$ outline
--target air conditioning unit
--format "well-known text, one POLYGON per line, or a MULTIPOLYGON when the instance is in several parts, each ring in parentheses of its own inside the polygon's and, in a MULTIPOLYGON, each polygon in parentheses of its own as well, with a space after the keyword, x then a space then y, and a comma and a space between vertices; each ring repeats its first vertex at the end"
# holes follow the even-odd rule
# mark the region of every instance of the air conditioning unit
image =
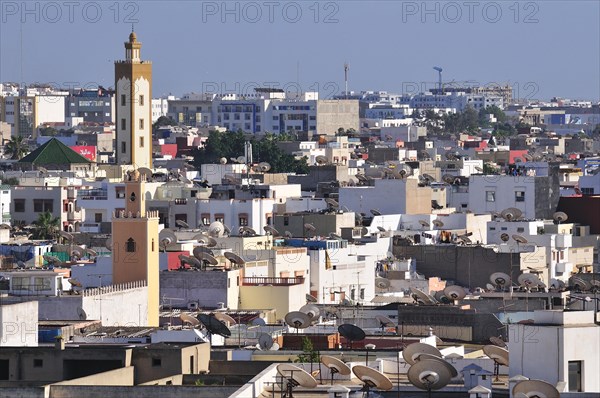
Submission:
POLYGON ((198 310, 199 306, 199 303, 197 302, 189 302, 187 306, 188 310, 195 311, 193 310, 198 310))

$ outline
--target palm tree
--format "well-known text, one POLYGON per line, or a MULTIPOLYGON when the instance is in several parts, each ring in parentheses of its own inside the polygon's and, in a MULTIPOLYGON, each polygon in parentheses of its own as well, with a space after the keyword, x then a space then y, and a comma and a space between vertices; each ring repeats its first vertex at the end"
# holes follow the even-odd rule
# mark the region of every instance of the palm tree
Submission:
POLYGON ((28 144, 24 140, 23 136, 17 135, 12 137, 4 146, 4 154, 11 156, 11 159, 20 160, 28 151, 28 144))
POLYGON ((53 217, 52 212, 47 211, 39 214, 37 221, 33 222, 34 227, 33 234, 34 239, 46 240, 49 239, 57 239, 60 223, 60 219, 57 217, 53 217))

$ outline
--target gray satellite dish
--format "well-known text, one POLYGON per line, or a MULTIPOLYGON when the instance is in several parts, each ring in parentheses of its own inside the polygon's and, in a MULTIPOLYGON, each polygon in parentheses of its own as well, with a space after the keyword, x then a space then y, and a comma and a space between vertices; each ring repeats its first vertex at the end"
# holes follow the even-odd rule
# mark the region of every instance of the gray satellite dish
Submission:
POLYGON ((381 214, 381 212, 377 209, 371 209, 370 212, 373 216, 380 216, 381 214))
POLYGON ((381 334, 383 337, 385 327, 391 327, 396 326, 395 322, 388 318, 388 317, 381 315, 377 315, 376 314, 375 319, 379 322, 381 330, 381 334))
POLYGON ((329 236, 331 239, 338 240, 343 240, 343 238, 339 235, 334 233, 330 233, 329 236))
POLYGON ((245 264, 245 260, 244 260, 239 256, 232 252, 225 252, 224 255, 227 260, 228 260, 237 267, 241 267, 245 264))
POLYGON ((453 286, 447 286, 444 290, 444 295, 449 299, 455 301, 461 300, 465 298, 466 294, 465 290, 461 287, 456 285, 451 285, 453 286))
POLYGON ((375 279, 375 284, 378 289, 383 290, 387 289, 390 287, 390 283, 389 279, 379 277, 375 279))
POLYGON ((264 173, 270 171, 271 169, 271 165, 267 162, 262 162, 258 164, 259 170, 264 173))
POLYGON ((188 229, 190 228, 188 224, 185 221, 181 220, 176 220, 175 223, 178 227, 186 229, 188 229))
POLYGON ((530 273, 526 273, 519 275, 518 280, 519 285, 523 287, 528 289, 535 288, 539 286, 540 282, 539 278, 534 274, 530 273))
POLYGON ((568 219, 568 215, 566 213, 562 212, 555 212, 553 215, 553 219, 559 224, 562 222, 566 221, 568 219))
POLYGON ((516 208, 507 208, 500 213, 501 217, 505 219, 507 221, 512 221, 520 219, 522 216, 522 212, 520 209, 516 208))
POLYGON ((313 224, 307 223, 304 224, 304 229, 307 231, 313 232, 316 231, 316 227, 313 224))
POLYGON ((266 233, 273 236, 278 236, 280 235, 278 230, 271 226, 267 226, 269 225, 263 227, 263 228, 266 233))
POLYGON ((394 387, 392 383, 388 377, 376 370, 363 365, 355 365, 352 370, 356 377, 363 382, 363 390, 368 397, 370 389, 375 388, 379 390, 390 390, 394 387))
POLYGON ((555 291, 563 291, 565 288, 566 287, 564 282, 560 280, 552 278, 550 281, 550 285, 549 289, 555 291))
POLYGON ((590 284, 589 284, 581 278, 577 276, 572 276, 569 280, 569 284, 574 290, 579 291, 587 291, 591 289, 591 288, 590 284))
POLYGON ((420 220, 418 221, 421 226, 426 228, 430 227, 430 226, 429 222, 428 222, 424 220, 420 220))
POLYGON ((307 302, 311 302, 314 303, 318 302, 317 298, 309 294, 306 294, 305 297, 307 302))
POLYGON ((502 348, 506 348, 506 342, 500 337, 493 336, 489 338, 490 342, 495 345, 502 348))
POLYGON ((432 221, 433 225, 437 228, 440 228, 444 226, 444 224, 441 220, 437 220, 437 219, 432 221))
POLYGON ((339 203, 335 200, 332 198, 326 198, 325 201, 329 206, 333 208, 337 208, 339 207, 339 203))
POLYGON ((253 320, 252 319, 251 325, 256 326, 262 326, 266 325, 266 323, 264 319, 260 317, 258 317, 253 320))
POLYGON ((299 311, 304 313, 310 316, 311 317, 311 321, 314 321, 318 319, 320 315, 320 311, 318 307, 313 304, 306 304, 299 309, 299 311))
POLYGON ((61 230, 62 231, 58 231, 59 236, 60 236, 66 240, 70 242, 72 242, 74 238, 72 234, 61 230))
POLYGON ((412 365, 417 362, 419 355, 424 354, 428 354, 440 357, 441 359, 442 355, 441 352, 435 347, 428 344, 422 343, 412 343, 402 350, 402 354, 403 358, 408 364, 412 365))
POLYGON ((425 359, 414 364, 410 367, 407 375, 410 382, 416 387, 420 389, 429 391, 438 390, 446 386, 450 381, 452 377, 450 371, 446 365, 440 361, 425 359))
POLYGON ((512 236, 513 240, 514 240, 519 244, 523 244, 528 243, 527 239, 520 235, 514 234, 512 236))
POLYGON ((286 324, 297 329, 304 329, 310 326, 311 322, 311 316, 305 313, 298 311, 294 311, 286 314, 285 319, 286 324))
POLYGON ((77 307, 77 313, 79 320, 87 320, 87 314, 85 310, 81 307, 77 307))
POLYGON ((381 226, 377 226, 377 230, 380 232, 385 233, 386 231, 386 229, 381 226))
POLYGON ((285 230, 287 231, 284 231, 284 236, 289 239, 290 238, 294 237, 293 236, 293 234, 289 231, 285 230))
POLYGON ((435 299, 434 299, 429 295, 422 291, 416 288, 412 287, 410 289, 411 294, 416 300, 421 302, 426 305, 435 305, 436 303, 435 299))
POLYGON ((208 266, 208 265, 215 266, 219 264, 218 260, 213 256, 207 252, 197 251, 194 248, 194 255, 198 260, 202 262, 202 264, 208 266))
POLYGON ((209 236, 209 237, 206 238, 206 243, 207 247, 213 247, 217 246, 217 242, 218 243, 214 238, 209 236))
POLYGON ((85 248, 85 253, 89 256, 90 256, 94 257, 98 255, 97 252, 92 249, 87 248, 86 250, 85 248))
POLYGON ((265 350, 269 350, 272 348, 273 344, 273 339, 271 335, 267 333, 260 333, 258 336, 258 342, 260 349, 265 350))
POLYGON ((517 383, 513 388, 513 397, 534 398, 560 398, 560 394, 556 388, 552 385, 546 382, 539 380, 525 380, 517 383))
POLYGON ((500 235, 500 239, 504 242, 508 242, 510 238, 510 237, 507 233, 503 233, 500 235))

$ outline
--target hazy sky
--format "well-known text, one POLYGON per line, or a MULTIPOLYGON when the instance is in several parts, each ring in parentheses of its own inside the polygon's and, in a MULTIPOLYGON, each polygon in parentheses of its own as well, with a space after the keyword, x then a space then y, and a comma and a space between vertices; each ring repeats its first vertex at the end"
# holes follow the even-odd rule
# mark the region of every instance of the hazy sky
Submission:
POLYGON ((519 97, 546 99, 555 96, 600 100, 600 5, 599 1, 409 1, 206 1, 86 1, 28 2, 0 0, 0 81, 51 82, 59 86, 114 85, 114 60, 124 58, 123 42, 127 39, 134 21, 139 40, 143 43, 142 57, 154 63, 154 96, 192 92, 250 92, 254 86, 273 86, 294 89, 298 80, 302 90, 320 90, 323 97, 344 90, 344 61, 350 64, 349 85, 351 90, 385 90, 395 92, 414 92, 430 87, 438 78, 432 66, 442 66, 444 82, 512 83, 519 97))

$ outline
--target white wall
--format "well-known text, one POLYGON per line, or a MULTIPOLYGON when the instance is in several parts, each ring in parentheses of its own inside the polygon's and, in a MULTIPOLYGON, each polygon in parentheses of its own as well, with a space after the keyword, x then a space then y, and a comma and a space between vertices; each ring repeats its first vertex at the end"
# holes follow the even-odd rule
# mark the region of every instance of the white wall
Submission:
POLYGON ((5 305, 0 305, 0 347, 34 347, 38 345, 38 301, 29 301, 21 303, 5 305))
POLYGON ((535 178, 526 176, 477 175, 473 175, 471 179, 468 190, 468 209, 477 214, 492 212, 501 212, 505 209, 512 207, 520 209, 523 213, 523 217, 527 219, 535 219, 535 178), (524 201, 518 202, 515 199, 515 191, 525 191, 525 196, 524 201), (492 202, 486 200, 487 191, 495 193, 495 200, 492 202))

